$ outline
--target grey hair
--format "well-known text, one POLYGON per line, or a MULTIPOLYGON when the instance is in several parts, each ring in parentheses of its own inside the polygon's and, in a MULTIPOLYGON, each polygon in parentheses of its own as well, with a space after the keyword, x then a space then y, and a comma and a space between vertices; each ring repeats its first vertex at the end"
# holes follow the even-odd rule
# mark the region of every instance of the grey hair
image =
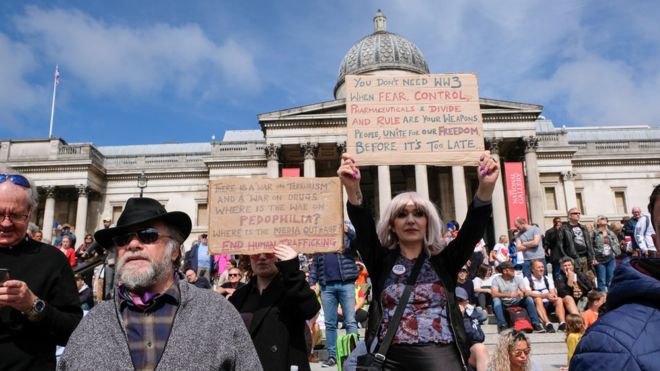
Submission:
POLYGON ((169 256, 176 250, 178 251, 178 255, 173 264, 175 270, 177 270, 181 267, 183 252, 182 246, 185 239, 182 233, 174 226, 170 225, 166 225, 166 227, 170 236, 168 240, 167 245, 166 255, 169 256))
POLYGON ((3 174, 21 175, 27 179, 30 185, 31 186, 27 189, 28 199, 28 206, 30 212, 36 210, 38 205, 39 200, 39 196, 37 188, 33 181, 28 177, 12 168, 4 164, 0 164, 0 173, 3 174))
POLYGON ((427 224, 426 235, 424 241, 424 249, 426 253, 432 256, 440 253, 446 246, 446 242, 443 237, 442 232, 443 223, 434 204, 429 200, 416 192, 406 192, 398 195, 392 199, 386 208, 377 226, 377 232, 381 245, 391 249, 395 249, 398 243, 398 238, 391 228, 394 221, 397 216, 406 206, 411 200, 418 209, 426 214, 427 218, 427 224))

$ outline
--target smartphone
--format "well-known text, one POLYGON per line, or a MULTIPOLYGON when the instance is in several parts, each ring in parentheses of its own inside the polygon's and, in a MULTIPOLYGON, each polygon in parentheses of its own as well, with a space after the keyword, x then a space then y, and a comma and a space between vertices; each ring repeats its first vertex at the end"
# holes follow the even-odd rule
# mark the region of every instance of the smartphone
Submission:
POLYGON ((2 284, 6 281, 10 279, 10 270, 6 268, 0 268, 0 284, 2 284))

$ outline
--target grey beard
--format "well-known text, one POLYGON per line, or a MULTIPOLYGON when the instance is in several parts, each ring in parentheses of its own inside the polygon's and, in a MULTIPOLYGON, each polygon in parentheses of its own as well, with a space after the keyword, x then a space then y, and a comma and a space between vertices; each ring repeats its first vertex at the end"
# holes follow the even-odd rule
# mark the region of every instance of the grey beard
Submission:
POLYGON ((152 261, 149 267, 140 271, 125 265, 126 255, 117 263, 117 273, 119 283, 124 285, 129 291, 145 291, 153 286, 168 275, 171 265, 169 256, 166 253, 162 261, 152 261))

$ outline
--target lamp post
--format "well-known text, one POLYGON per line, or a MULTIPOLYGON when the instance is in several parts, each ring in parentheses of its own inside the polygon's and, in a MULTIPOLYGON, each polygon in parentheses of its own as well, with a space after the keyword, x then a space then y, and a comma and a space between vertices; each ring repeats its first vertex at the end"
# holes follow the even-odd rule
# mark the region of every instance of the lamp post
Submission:
POLYGON ((138 175, 137 181, 137 185, 139 189, 140 187, 140 198, 144 197, 143 196, 144 187, 145 189, 147 186, 148 179, 145 174, 144 171, 140 171, 142 172, 138 175))

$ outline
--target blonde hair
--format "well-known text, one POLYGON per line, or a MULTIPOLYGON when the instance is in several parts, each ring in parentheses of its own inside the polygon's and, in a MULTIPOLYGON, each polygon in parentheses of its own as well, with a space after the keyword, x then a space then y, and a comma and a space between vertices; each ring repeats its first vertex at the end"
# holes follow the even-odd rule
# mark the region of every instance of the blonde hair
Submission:
POLYGON ((442 236, 442 229, 443 223, 434 204, 426 198, 416 192, 406 192, 398 195, 392 199, 386 208, 377 226, 377 232, 381 245, 391 249, 395 249, 398 243, 398 238, 391 228, 395 219, 402 211, 411 200, 416 208, 427 216, 427 220, 426 235, 424 241, 424 249, 427 254, 432 255, 437 255, 446 247, 446 243, 442 236))
MULTIPOLYGON (((511 367, 510 361, 509 352, 515 348, 515 344, 520 341, 525 341, 530 349, 531 349, 530 341, 524 333, 516 330, 511 330, 505 332, 500 335, 496 348, 490 361, 490 370, 497 371, 509 371, 511 367)), ((526 362, 523 368, 524 371, 528 371, 531 370, 531 357, 528 355, 526 362)))
POLYGON ((566 315, 566 334, 567 338, 570 333, 585 333, 585 324, 583 318, 578 314, 571 313, 566 315))

